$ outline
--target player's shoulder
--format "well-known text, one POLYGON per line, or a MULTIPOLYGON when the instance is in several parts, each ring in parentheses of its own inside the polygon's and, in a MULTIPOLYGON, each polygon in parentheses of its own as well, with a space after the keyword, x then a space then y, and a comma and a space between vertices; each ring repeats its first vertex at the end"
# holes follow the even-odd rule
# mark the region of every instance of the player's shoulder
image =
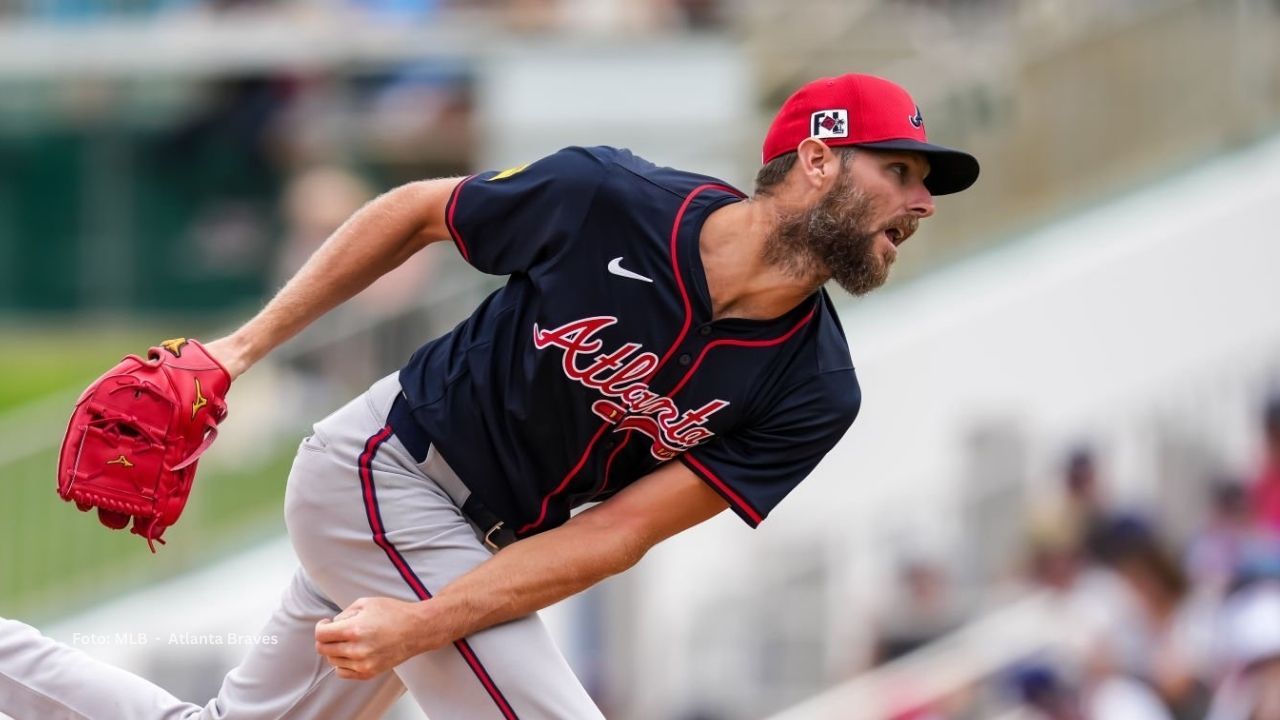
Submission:
MULTIPOLYGON (((636 154, 628 149, 609 146, 565 148, 565 151, 584 153, 599 162, 613 185, 633 191, 648 189, 669 194, 675 197, 683 198, 696 188, 706 185, 717 185, 732 189, 730 185, 721 179, 698 173, 656 164, 636 154)), ((742 194, 734 190, 734 194, 742 194)))
POLYGON ((516 180, 527 179, 532 182, 539 182, 542 177, 558 181, 597 182, 605 173, 606 163, 604 158, 584 147, 569 146, 522 165, 493 173, 489 180, 516 180))
POLYGON ((486 197, 499 196, 524 197, 528 192, 566 193, 571 197, 588 197, 593 189, 600 184, 604 174, 604 164, 596 157, 582 148, 568 147, 527 162, 502 169, 493 169, 476 173, 460 183, 459 187, 469 189, 484 188, 486 197))

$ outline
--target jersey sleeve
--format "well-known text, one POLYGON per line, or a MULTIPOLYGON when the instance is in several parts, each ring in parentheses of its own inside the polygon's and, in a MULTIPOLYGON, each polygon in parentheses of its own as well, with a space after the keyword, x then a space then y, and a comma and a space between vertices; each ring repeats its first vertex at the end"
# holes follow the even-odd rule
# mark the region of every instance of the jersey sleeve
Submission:
POLYGON ((577 234, 604 174, 604 165, 584 148, 567 148, 530 164, 501 171, 483 172, 466 179, 455 188, 446 211, 447 225, 452 238, 466 261, 483 272, 502 275, 528 271, 553 257, 577 234))
POLYGON ((753 528, 759 525, 772 509, 806 477, 847 431, 858 414, 862 397, 854 371, 848 369, 817 375, 786 394, 763 419, 689 450, 680 456, 683 463, 726 500, 734 511, 753 528))

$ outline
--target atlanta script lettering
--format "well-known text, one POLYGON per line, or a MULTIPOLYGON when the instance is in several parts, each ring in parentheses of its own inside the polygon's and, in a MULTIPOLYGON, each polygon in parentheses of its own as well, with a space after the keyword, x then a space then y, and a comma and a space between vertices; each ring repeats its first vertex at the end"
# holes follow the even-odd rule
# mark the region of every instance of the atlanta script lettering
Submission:
POLYGON ((535 323, 533 327, 533 343, 539 350, 554 346, 563 349, 562 368, 568 378, 603 394, 605 398, 594 402, 591 410, 605 421, 615 424, 617 430, 636 429, 653 440, 650 452, 656 459, 667 460, 715 435, 704 426, 714 414, 730 404, 726 400, 713 400, 698 408, 681 412, 673 400, 650 390, 647 378, 658 367, 659 359, 654 353, 643 351, 641 344, 628 342, 613 351, 603 351, 603 342, 595 337, 600 331, 617 323, 617 317, 599 316, 573 321, 554 329, 543 330, 535 323))

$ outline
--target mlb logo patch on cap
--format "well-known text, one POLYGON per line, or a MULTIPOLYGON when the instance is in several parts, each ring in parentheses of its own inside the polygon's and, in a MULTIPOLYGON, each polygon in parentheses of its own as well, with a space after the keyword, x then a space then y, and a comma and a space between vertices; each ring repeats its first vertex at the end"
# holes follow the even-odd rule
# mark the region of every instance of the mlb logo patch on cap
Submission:
POLYGON ((811 117, 811 125, 810 136, 820 139, 848 137, 848 112, 844 109, 831 109, 814 112, 811 117))

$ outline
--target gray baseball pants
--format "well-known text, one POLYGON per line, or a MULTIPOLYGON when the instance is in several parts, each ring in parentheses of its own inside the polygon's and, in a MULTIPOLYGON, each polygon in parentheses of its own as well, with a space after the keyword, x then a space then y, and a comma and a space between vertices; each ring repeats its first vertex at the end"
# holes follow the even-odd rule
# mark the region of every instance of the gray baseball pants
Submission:
POLYGON ((399 385, 394 374, 314 426, 314 433, 302 442, 290 474, 285 503, 286 523, 301 566, 261 634, 278 638, 278 644, 255 644, 243 662, 226 676, 217 697, 202 707, 179 700, 158 686, 48 638, 24 623, 0 618, 0 711, 18 720, 282 719, 325 718, 356 720, 378 718, 407 689, 432 720, 525 719, 570 720, 603 718, 535 615, 490 628, 447 647, 411 658, 393 671, 367 681, 341 680, 314 648, 314 625, 361 597, 379 596, 410 600, 424 599, 491 556, 474 527, 459 511, 468 491, 434 451, 419 465, 385 424, 399 385))

